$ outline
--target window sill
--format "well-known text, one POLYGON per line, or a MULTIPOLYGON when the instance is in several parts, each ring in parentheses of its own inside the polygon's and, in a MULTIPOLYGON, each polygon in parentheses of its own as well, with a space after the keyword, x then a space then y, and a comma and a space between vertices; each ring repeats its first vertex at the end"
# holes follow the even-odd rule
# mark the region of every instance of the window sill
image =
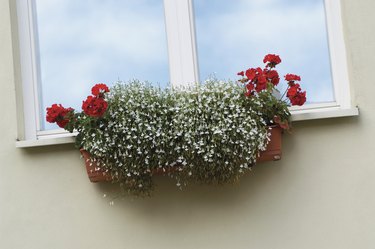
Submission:
POLYGON ((46 146, 62 144, 67 144, 74 143, 75 141, 75 137, 78 133, 70 133, 64 130, 60 129, 56 130, 54 130, 44 131, 38 132, 38 139, 32 140, 22 140, 16 141, 16 147, 20 148, 37 147, 42 146, 46 146))
POLYGON ((331 106, 315 108, 312 104, 309 109, 300 110, 291 108, 291 115, 292 113, 291 121, 295 122, 296 121, 312 120, 317 119, 336 118, 343 117, 358 116, 359 114, 359 110, 357 107, 347 108, 344 109, 339 106, 331 106))
MULTIPOLYGON (((345 109, 343 109, 338 106, 329 106, 322 108, 323 107, 316 108, 312 105, 307 109, 301 110, 295 109, 291 109, 292 116, 291 119, 293 122, 298 121, 310 120, 319 119, 334 118, 355 116, 359 116, 359 110, 357 107, 345 109)), ((54 131, 44 131, 39 133, 39 138, 34 140, 25 140, 16 142, 16 148, 23 148, 45 146, 74 143, 75 139, 76 133, 70 133, 59 130, 54 131)))
POLYGON ((37 147, 42 146, 56 145, 61 144, 66 144, 73 143, 75 142, 75 138, 72 134, 70 137, 50 138, 33 140, 29 140, 17 141, 16 143, 16 147, 19 148, 37 147))

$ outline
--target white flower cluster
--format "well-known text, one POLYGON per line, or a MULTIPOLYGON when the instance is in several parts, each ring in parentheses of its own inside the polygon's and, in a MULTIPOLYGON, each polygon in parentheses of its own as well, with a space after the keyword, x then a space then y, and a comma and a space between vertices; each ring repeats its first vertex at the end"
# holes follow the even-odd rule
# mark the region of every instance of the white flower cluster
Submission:
POLYGON ((89 126, 80 131, 84 145, 84 149, 88 150, 101 165, 124 182, 129 191, 140 193, 148 193, 153 186, 151 177, 156 170, 167 173, 177 179, 177 185, 185 184, 191 180, 208 183, 224 183, 234 181, 255 163, 258 153, 266 148, 268 141, 267 125, 262 117, 262 104, 255 98, 245 98, 243 87, 231 82, 224 82, 216 80, 209 80, 204 84, 186 89, 160 89, 138 81, 133 81, 125 84, 120 82, 115 85, 107 96, 108 110, 104 117, 95 121, 94 127, 100 127, 94 129, 89 126))

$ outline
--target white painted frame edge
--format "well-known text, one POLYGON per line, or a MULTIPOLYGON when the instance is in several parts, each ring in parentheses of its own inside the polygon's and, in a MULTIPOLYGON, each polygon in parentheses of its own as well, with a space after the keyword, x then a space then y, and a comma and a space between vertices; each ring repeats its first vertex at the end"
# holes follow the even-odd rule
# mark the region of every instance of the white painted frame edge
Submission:
POLYGON ((335 97, 336 103, 343 109, 350 109, 353 107, 351 102, 350 87, 348 69, 347 61, 346 50, 344 39, 341 5, 340 0, 324 0, 325 6, 327 22, 328 38, 330 55, 331 59, 331 66, 333 81, 335 97))
POLYGON ((24 119, 24 123, 23 127, 24 131, 23 136, 18 138, 20 140, 33 140, 37 139, 37 131, 40 130, 39 120, 40 114, 39 109, 38 86, 38 70, 39 72, 37 61, 37 47, 35 33, 35 19, 33 16, 34 11, 33 8, 33 0, 17 0, 16 5, 18 28, 18 36, 21 72, 22 90, 23 105, 22 111, 24 119))

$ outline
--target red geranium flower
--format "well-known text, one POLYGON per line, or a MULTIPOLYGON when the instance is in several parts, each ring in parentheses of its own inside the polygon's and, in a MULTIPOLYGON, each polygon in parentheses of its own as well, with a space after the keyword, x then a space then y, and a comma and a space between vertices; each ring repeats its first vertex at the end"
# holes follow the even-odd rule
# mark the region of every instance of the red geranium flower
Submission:
POLYGON ((249 91, 253 91, 254 89, 254 85, 252 83, 248 83, 246 86, 246 89, 249 91))
POLYGON ((292 105, 297 105, 302 106, 306 101, 306 93, 305 91, 303 92, 297 92, 297 94, 293 95, 295 96, 289 98, 291 102, 292 105))
POLYGON ((69 122, 70 121, 69 116, 74 110, 73 108, 65 108, 60 104, 54 104, 50 107, 47 107, 46 110, 47 110, 46 121, 50 123, 54 123, 56 122, 59 127, 64 128, 69 122))
POLYGON ((246 86, 247 91, 250 92, 254 91, 254 87, 255 88, 253 83, 248 83, 246 86))
MULTIPOLYGON (((281 98, 277 100, 273 93, 279 91, 276 87, 280 81, 280 77, 278 72, 274 69, 277 64, 281 63, 281 59, 278 55, 274 54, 268 54, 264 57, 263 61, 267 65, 263 69, 259 67, 255 68, 250 68, 244 71, 239 72, 236 74, 243 77, 237 80, 245 85, 245 96, 252 96, 264 91, 273 95, 273 99, 270 98, 270 101, 278 101, 283 102, 289 106, 292 105, 303 105, 306 101, 306 91, 302 92, 301 86, 295 82, 302 80, 300 76, 293 74, 286 74, 284 77, 287 82, 287 88, 281 98), (281 99, 285 96, 286 94, 286 99, 281 99), (289 101, 285 100, 289 98, 289 101)), ((277 117, 275 122, 280 124, 281 127, 288 129, 288 121, 286 120, 281 121, 281 117, 277 117)), ((277 112, 280 110, 274 110, 277 112)), ((263 97, 262 93, 260 96, 263 97)))
POLYGON ((65 128, 65 126, 71 121, 68 119, 64 118, 64 119, 56 121, 56 124, 61 128, 65 128))
POLYGON ((245 96, 250 97, 248 96, 252 96, 254 95, 254 91, 255 87, 253 83, 251 82, 250 82, 246 84, 246 89, 245 96))
POLYGON ((291 86, 290 86, 287 91, 287 97, 292 97, 296 95, 297 93, 301 91, 300 85, 299 84, 295 84, 291 86))
POLYGON ((276 85, 278 84, 280 80, 279 75, 276 71, 277 70, 269 70, 265 69, 263 70, 259 67, 256 68, 250 68, 246 70, 245 74, 247 78, 247 80, 251 82, 250 83, 254 84, 254 87, 255 91, 259 92, 263 90, 267 89, 267 84, 269 80, 272 84, 276 85))
POLYGON ((267 87, 267 80, 266 76, 262 73, 262 74, 257 76, 257 78, 255 90, 258 92, 259 92, 266 89, 267 87))
POLYGON ((286 81, 299 81, 301 80, 300 76, 293 74, 288 74, 284 76, 286 81))
POLYGON ((242 72, 239 72, 236 74, 243 77, 244 75, 244 71, 240 71, 242 72))
POLYGON ((84 112, 88 115, 92 117, 101 117, 105 112, 107 110, 108 104, 103 98, 95 96, 88 96, 86 100, 84 102, 83 100, 82 108, 84 112))
POLYGON ((258 69, 259 69, 261 68, 254 69, 256 68, 251 68, 245 71, 247 72, 245 73, 247 78, 251 81, 253 81, 256 76, 258 69))
POLYGON ((245 94, 246 97, 249 97, 254 95, 254 92, 252 91, 246 91, 245 94))
POLYGON ((292 105, 299 105, 299 106, 303 105, 306 101, 306 91, 302 92, 299 84, 295 84, 291 86, 290 86, 287 91, 287 96, 290 100, 292 105))
POLYGON ((266 70, 265 72, 267 77, 271 83, 275 86, 279 83, 280 80, 278 72, 275 70, 266 70))
POLYGON ((92 91, 91 89, 93 95, 99 97, 103 97, 103 95, 104 93, 109 92, 109 88, 107 87, 108 86, 102 83, 99 83, 92 87, 92 91))
POLYGON ((274 67, 278 64, 281 63, 281 60, 279 56, 274 54, 268 54, 264 57, 263 62, 268 64, 266 65, 270 67, 274 67))

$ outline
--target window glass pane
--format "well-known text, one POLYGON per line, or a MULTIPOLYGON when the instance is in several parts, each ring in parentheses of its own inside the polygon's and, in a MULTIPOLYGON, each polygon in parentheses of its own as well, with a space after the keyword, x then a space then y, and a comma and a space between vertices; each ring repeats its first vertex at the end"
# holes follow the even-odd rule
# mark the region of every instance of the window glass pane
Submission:
MULTIPOLYGON (((323 0, 302 0, 298 1, 286 0, 240 0, 236 1, 218 0, 195 0, 194 5, 200 75, 201 81, 213 74, 220 79, 237 79, 236 72, 253 67, 263 67, 263 56, 269 53, 281 55, 282 63, 276 67, 281 77, 288 73, 300 75, 302 79, 301 86, 307 91, 308 103, 327 102, 334 101, 328 44, 324 4, 323 0)), ((278 85, 286 87, 283 82, 278 85)))
MULTIPOLYGON (((132 79, 147 80, 162 87, 168 85, 169 79, 168 60, 164 17, 163 0, 125 0, 121 1, 109 0, 105 1, 95 0, 86 1, 66 0, 36 0, 36 10, 38 26, 41 76, 41 91, 42 113, 45 114, 45 108, 54 103, 63 104, 64 107, 72 107, 80 111, 82 102, 90 92, 91 87, 96 83, 102 82, 110 85, 119 79, 125 81, 132 79)), ((58 128, 56 126, 45 122, 44 114, 42 120, 44 129, 58 128)))

